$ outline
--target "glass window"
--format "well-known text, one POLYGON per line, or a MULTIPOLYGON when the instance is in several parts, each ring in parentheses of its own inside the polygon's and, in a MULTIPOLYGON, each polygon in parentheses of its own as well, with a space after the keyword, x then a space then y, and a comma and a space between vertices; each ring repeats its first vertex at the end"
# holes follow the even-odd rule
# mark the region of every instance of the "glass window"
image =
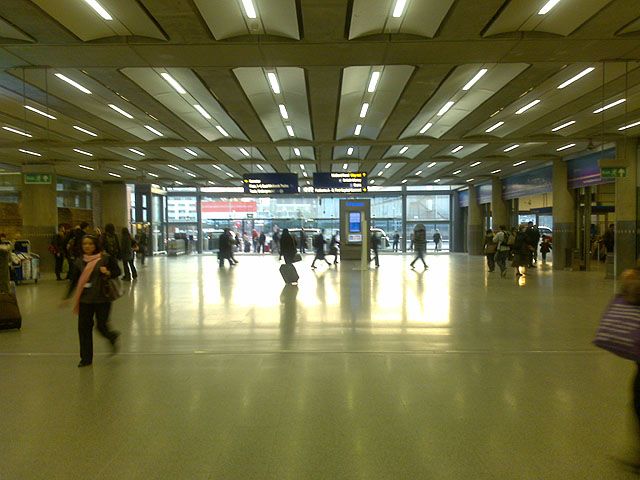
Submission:
POLYGON ((92 209, 92 186, 90 183, 58 177, 56 188, 57 192, 57 206, 60 207, 84 209, 92 209))
POLYGON ((170 196, 168 199, 168 220, 170 223, 181 222, 197 222, 197 202, 195 196, 170 196))
POLYGON ((450 195, 409 195, 407 198, 407 221, 412 221, 416 220, 423 221, 448 221, 450 218, 450 195))

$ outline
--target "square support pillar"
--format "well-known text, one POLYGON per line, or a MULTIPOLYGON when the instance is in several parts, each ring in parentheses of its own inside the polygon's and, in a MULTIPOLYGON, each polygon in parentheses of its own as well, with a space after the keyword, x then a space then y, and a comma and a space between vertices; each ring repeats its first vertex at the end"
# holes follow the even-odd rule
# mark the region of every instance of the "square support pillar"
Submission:
POLYGON ((616 276, 626 269, 636 267, 637 257, 638 186, 637 170, 638 154, 638 140, 629 138, 618 142, 616 149, 616 166, 626 167, 627 177, 616 179, 615 198, 616 217, 615 234, 615 272, 616 276))
POLYGON ((568 187, 568 171, 566 162, 561 159, 555 159, 553 165, 553 176, 552 180, 553 190, 553 264, 553 270, 562 270, 569 266, 571 259, 571 252, 576 246, 575 240, 576 236, 575 229, 575 203, 573 194, 568 187))
POLYGON ((493 229, 496 230, 501 224, 509 228, 509 210, 507 204, 502 195, 502 183, 501 179, 497 177, 492 177, 492 200, 491 207, 493 223, 493 229))
POLYGON ((130 222, 130 202, 128 197, 126 184, 122 182, 105 182, 101 187, 101 198, 102 220, 104 223, 99 226, 103 227, 110 223, 114 225, 118 234, 122 228, 129 228, 130 222))
POLYGON ((484 232, 482 208, 478 201, 477 189, 472 184, 469 188, 469 202, 467 224, 467 250, 470 255, 482 255, 483 251, 483 246, 484 232))

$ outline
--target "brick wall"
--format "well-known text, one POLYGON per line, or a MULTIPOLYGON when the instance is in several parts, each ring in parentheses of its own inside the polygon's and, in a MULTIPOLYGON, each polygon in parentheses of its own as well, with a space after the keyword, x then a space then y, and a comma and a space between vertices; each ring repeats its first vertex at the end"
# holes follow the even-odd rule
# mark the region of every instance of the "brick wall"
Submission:
POLYGON ((0 233, 5 233, 9 239, 16 239, 20 237, 22 226, 22 217, 19 204, 11 203, 0 203, 0 233))
POLYGON ((93 210, 82 209, 68 208, 64 208, 58 207, 58 223, 68 224, 74 227, 84 221, 85 221, 91 225, 93 225, 93 210))

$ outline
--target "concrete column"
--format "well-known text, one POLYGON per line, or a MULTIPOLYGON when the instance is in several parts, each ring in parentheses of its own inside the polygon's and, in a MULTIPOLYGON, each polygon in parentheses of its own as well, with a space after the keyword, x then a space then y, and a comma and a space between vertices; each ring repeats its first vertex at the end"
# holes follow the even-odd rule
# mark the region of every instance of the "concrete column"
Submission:
POLYGON ((130 223, 130 203, 127 194, 126 184, 121 182, 105 182, 101 187, 102 220, 103 224, 98 226, 104 227, 107 224, 112 223, 115 227, 118 234, 122 228, 128 228, 130 223))
POLYGON ((481 255, 483 252, 483 245, 484 231, 483 224, 482 207, 478 202, 478 197, 476 187, 472 185, 469 188, 469 202, 467 224, 467 250, 470 255, 481 255))
POLYGON ((53 236, 57 231, 58 220, 56 178, 53 166, 49 165, 31 165, 23 165, 23 183, 21 201, 22 225, 22 239, 31 240, 32 252, 40 255, 40 267, 43 272, 54 272, 55 261, 52 255, 48 253, 48 247, 53 236), (44 174, 49 175, 50 183, 36 184, 24 183, 26 179, 26 174, 44 174))
POLYGON ((502 183, 501 179, 497 177, 492 177, 492 201, 491 206, 494 231, 501 225, 509 226, 508 208, 507 203, 502 196, 502 183))
POLYGON ((568 177, 567 164, 561 159, 555 159, 553 165, 553 176, 552 180, 553 188, 553 220, 554 224, 553 229, 553 270, 561 270, 567 267, 571 261, 571 251, 575 246, 575 204, 573 194, 568 187, 568 177))
POLYGON ((452 196, 451 211, 452 229, 450 241, 450 252, 464 252, 464 228, 462 210, 460 203, 459 192, 455 191, 452 196))
POLYGON ((616 144, 616 166, 627 167, 627 177, 616 179, 616 189, 615 202, 616 212, 615 249, 615 271, 617 276, 626 269, 635 267, 637 255, 637 224, 638 216, 637 205, 638 201, 637 188, 638 154, 637 156, 638 140, 629 138, 616 144))

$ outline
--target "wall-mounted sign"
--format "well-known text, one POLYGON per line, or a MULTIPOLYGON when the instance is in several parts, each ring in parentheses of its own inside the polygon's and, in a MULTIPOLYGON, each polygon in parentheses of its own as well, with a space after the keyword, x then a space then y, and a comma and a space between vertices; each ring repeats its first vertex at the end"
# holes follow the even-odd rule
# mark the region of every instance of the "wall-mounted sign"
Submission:
POLYGON ((367 180, 367 174, 364 172, 322 172, 313 174, 313 185, 316 193, 364 193, 368 191, 367 180))
POLYGON ((52 184, 52 174, 46 173, 24 173, 24 184, 52 184))
POLYGON ((296 174, 288 173, 253 173, 243 175, 243 181, 244 193, 265 195, 282 194, 295 194, 299 192, 298 177, 296 174))
POLYGON ((604 178, 623 178, 627 176, 627 167, 601 167, 601 176, 604 180, 604 178))

